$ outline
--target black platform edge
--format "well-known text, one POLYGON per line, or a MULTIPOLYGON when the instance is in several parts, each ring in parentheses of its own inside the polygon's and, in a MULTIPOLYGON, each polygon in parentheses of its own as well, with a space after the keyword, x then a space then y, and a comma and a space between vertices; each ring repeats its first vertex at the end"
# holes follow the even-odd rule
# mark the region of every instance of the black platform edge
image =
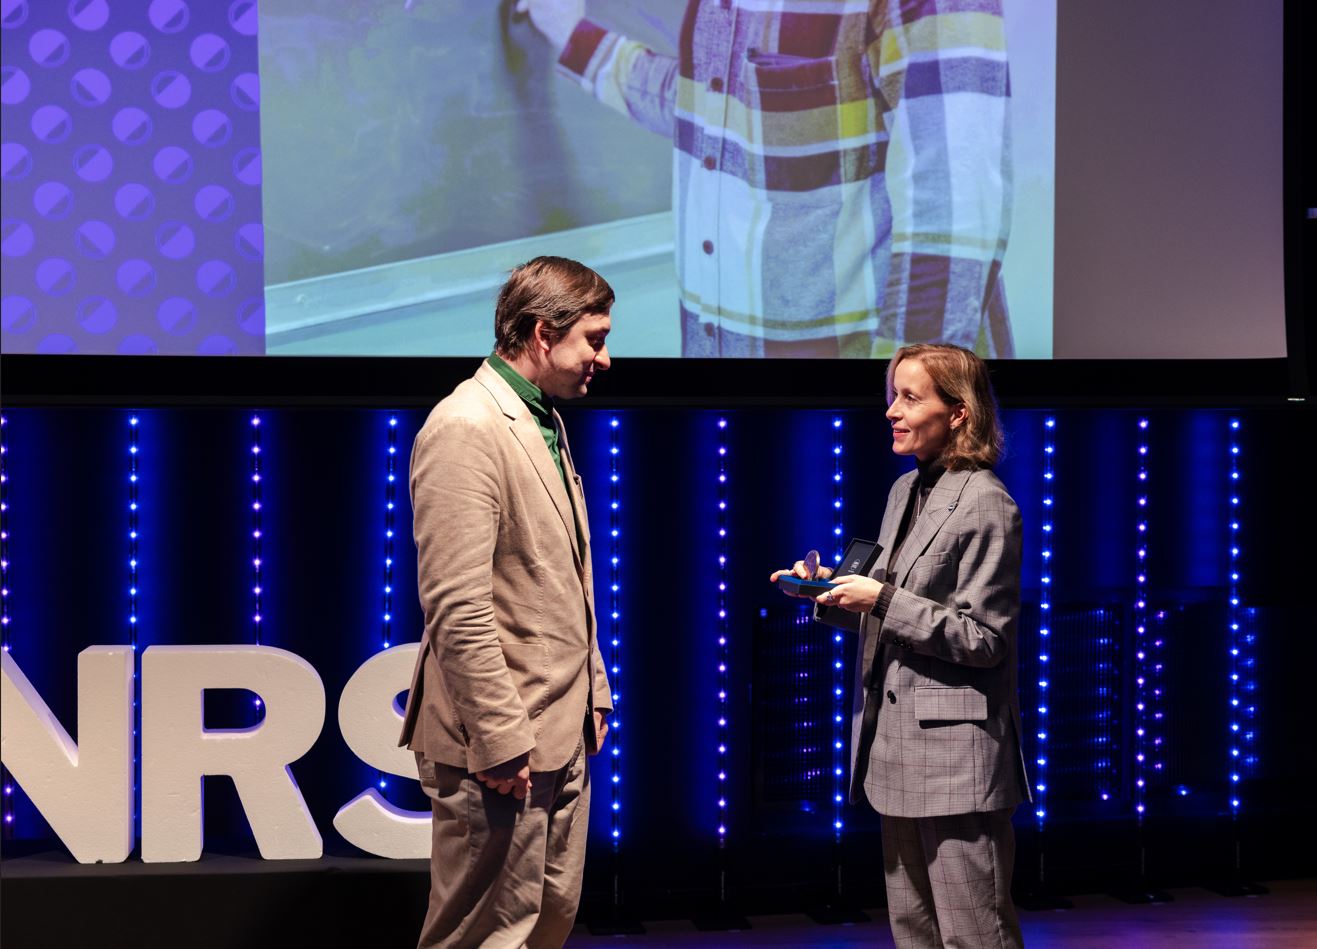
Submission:
POLYGON ((388 861, 375 858, 326 857, 318 860, 267 861, 256 858, 205 854, 195 863, 144 864, 135 858, 120 864, 80 865, 61 852, 0 859, 4 911, 0 916, 0 945, 25 949, 63 949, 92 942, 99 946, 145 948, 186 946, 190 949, 261 949, 265 947, 413 945, 420 930, 429 892, 428 860, 388 861))
MULTIPOLYGON (((477 357, 257 357, 104 356, 5 354, 0 361, 5 406, 210 406, 427 408, 475 370, 477 357)), ((1285 358, 1201 360, 997 360, 990 365, 1000 402, 1008 407, 1110 407, 1137 406, 1232 407, 1275 406, 1303 400, 1285 358)), ((718 407, 871 408, 882 407, 885 363, 865 360, 629 359, 618 356, 612 370, 595 377, 587 405, 598 408, 718 407)))

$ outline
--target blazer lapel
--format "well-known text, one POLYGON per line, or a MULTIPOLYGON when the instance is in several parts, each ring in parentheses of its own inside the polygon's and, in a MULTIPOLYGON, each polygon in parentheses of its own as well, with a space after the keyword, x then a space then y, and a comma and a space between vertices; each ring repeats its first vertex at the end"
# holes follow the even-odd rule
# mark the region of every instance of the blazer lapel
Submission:
MULTIPOLYGON (((884 582, 889 576, 891 550, 899 527, 904 507, 908 503, 910 487, 918 472, 913 470, 897 480, 896 486, 889 494, 886 510, 882 519, 878 543, 881 549, 869 576, 884 582)), ((869 636, 868 623, 871 613, 861 613, 859 631, 861 638, 861 682, 867 683, 873 667, 877 644, 877 635, 869 636)))
POLYGON ((898 479, 896 489, 889 493, 888 504, 881 523, 882 527, 878 541, 881 547, 881 551, 870 574, 875 577, 881 572, 885 578, 891 575, 891 553, 909 495, 912 484, 917 477, 917 471, 912 471, 898 479))
POLYGON ((555 408, 552 414, 558 431, 560 451, 571 494, 570 499, 572 518, 571 540, 580 566, 588 573, 589 563, 586 555, 587 551, 581 549, 580 542, 584 539, 588 549, 589 527, 585 503, 566 432, 562 419, 555 408))
MULTIPOLYGON (((571 499, 535 420, 525 403, 486 361, 478 370, 475 377, 491 394, 509 421, 510 431, 522 447, 549 495, 568 533, 573 551, 579 563, 580 555, 571 499)), ((559 422, 560 438, 562 429, 559 422)))
POLYGON ((920 517, 912 524, 905 540, 902 545, 898 559, 889 572, 890 579, 899 586, 903 586, 914 563, 926 549, 958 504, 972 471, 948 471, 943 473, 930 493, 920 517))

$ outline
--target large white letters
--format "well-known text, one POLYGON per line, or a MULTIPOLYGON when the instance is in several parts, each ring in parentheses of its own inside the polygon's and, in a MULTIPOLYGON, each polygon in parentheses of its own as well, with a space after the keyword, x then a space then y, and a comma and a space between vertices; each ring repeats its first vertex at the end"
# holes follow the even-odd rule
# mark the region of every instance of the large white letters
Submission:
POLYGON ((250 645, 213 645, 209 646, 152 646, 143 653, 142 858, 147 862, 199 860, 202 848, 202 775, 231 775, 262 856, 268 859, 319 858, 324 846, 288 765, 308 752, 324 724, 325 692, 316 670, 300 656, 280 649, 250 645), (203 691, 207 689, 250 689, 262 699, 265 720, 250 729, 206 730, 202 722, 203 691))
MULTIPOLYGON (((381 772, 408 777, 416 777, 415 754, 397 745, 403 719, 394 697, 408 683, 420 643, 395 646, 373 656, 356 671, 343 690, 338 707, 338 720, 345 742, 359 758, 381 772)), ((372 787, 361 793, 337 812, 332 823, 345 840, 368 852, 391 858, 427 858, 431 849, 431 812, 417 812, 396 807, 372 787)))
MULTIPOLYGON (((275 648, 246 645, 153 646, 142 654, 142 860, 149 862, 198 860, 203 846, 202 776, 230 775, 263 858, 319 858, 324 846, 289 766, 312 747, 323 727, 326 703, 323 685, 314 668, 296 654, 275 648), (202 716, 206 689, 249 689, 261 698, 265 716, 257 726, 235 729, 206 729, 202 716)), ((89 647, 78 656, 78 740, 75 744, 9 653, 3 654, 3 699, 0 744, 4 765, 79 862, 122 862, 134 845, 133 794, 134 651, 127 645, 89 647)), ((380 772, 416 779, 414 754, 396 745, 403 718, 396 698, 408 685, 419 642, 395 646, 371 657, 351 676, 339 700, 338 721, 345 741, 357 757, 380 772)), ((367 852, 390 858, 426 858, 430 853, 431 813, 401 809, 371 787, 340 808, 332 822, 344 839, 367 852)))
POLYGON ((0 687, 0 758, 78 862, 122 862, 133 848, 132 784, 133 652, 129 646, 91 646, 78 655, 78 742, 74 743, 8 652, 2 653, 3 681, 0 687))

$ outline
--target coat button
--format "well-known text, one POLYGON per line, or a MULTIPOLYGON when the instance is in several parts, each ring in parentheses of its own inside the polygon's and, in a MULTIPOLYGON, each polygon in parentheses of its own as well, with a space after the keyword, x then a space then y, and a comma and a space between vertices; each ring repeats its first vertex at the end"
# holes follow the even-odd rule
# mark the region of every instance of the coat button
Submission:
POLYGON ((894 691, 888 690, 886 694, 888 699, 889 703, 894 704, 896 703, 897 699, 894 691))
POLYGON ((716 93, 722 93, 724 86, 724 82, 722 78, 718 76, 715 76, 710 79, 710 89, 716 93))
POLYGON ((703 167, 708 170, 714 170, 716 166, 716 159, 712 156, 706 156, 703 160, 703 167))
POLYGON ((710 240, 704 240, 702 246, 703 251, 708 255, 712 255, 714 251, 714 243, 710 240))

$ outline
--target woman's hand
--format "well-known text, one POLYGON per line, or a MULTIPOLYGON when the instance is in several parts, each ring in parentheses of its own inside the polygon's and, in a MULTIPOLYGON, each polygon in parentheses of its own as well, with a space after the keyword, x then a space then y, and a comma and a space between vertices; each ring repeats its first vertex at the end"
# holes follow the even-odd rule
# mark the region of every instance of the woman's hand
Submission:
POLYGON ((869 577, 860 575, 846 575, 836 579, 834 588, 815 598, 816 602, 824 606, 834 606, 855 613, 866 613, 871 611, 877 603, 883 584, 869 577))
MULTIPOLYGON (((804 560, 797 560, 791 568, 778 570, 770 575, 770 582, 775 584, 782 575, 793 575, 802 579, 827 579, 831 577, 833 572, 830 568, 819 566, 814 577, 811 577, 804 560)), ((803 598, 811 598, 807 595, 787 593, 787 595, 803 598)))

